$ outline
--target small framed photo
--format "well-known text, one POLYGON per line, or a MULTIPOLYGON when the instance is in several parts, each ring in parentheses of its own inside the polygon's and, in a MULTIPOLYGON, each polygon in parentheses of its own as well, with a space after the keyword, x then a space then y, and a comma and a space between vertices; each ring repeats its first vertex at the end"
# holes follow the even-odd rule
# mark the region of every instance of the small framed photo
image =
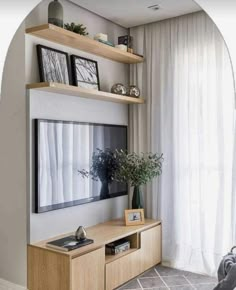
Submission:
POLYGON ((61 83, 69 85, 70 83, 69 61, 69 58, 67 53, 48 47, 40 45, 37 45, 37 53, 39 66, 40 80, 42 82, 52 82, 61 83))
POLYGON ((81 87, 89 89, 100 90, 99 76, 98 71, 98 66, 96 61, 78 56, 72 54, 71 59, 73 77, 73 81, 75 86, 81 87))
POLYGON ((144 210, 142 209, 134 209, 130 210, 125 210, 125 222, 126 226, 135 225, 141 225, 145 223, 144 214, 144 210))

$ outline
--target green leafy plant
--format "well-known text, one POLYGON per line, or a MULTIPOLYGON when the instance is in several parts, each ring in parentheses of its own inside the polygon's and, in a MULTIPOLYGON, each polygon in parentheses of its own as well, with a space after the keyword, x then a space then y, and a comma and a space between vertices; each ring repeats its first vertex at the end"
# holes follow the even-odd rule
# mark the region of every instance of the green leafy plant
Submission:
POLYGON ((71 24, 67 23, 68 24, 64 24, 64 27, 65 29, 81 35, 86 36, 88 35, 88 32, 86 30, 87 28, 82 24, 75 24, 73 21, 71 24))
POLYGON ((109 149, 102 150, 97 148, 97 152, 93 152, 92 159, 92 163, 91 167, 89 171, 87 171, 83 169, 78 171, 83 177, 87 177, 91 176, 92 179, 98 181, 98 177, 99 178, 101 182, 106 182, 110 183, 114 180, 115 176, 115 174, 119 166, 115 157, 115 153, 113 150, 109 149))
POLYGON ((161 175, 162 171, 163 154, 143 153, 139 154, 135 153, 128 153, 122 150, 116 150, 114 156, 116 161, 119 165, 116 170, 115 175, 115 180, 121 182, 130 182, 131 186, 138 186, 146 184, 147 182, 151 180, 155 177, 161 175))

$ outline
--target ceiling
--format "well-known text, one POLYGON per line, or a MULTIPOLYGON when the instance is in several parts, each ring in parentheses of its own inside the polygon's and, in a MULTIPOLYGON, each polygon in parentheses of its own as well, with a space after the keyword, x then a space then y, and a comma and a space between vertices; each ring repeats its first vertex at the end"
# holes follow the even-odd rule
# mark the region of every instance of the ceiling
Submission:
POLYGON ((198 11, 202 9, 192 0, 68 0, 74 3, 103 17, 110 20, 115 23, 127 28, 149 23, 182 15, 198 11), (160 10, 154 10, 146 8, 157 4, 160 6, 160 10))

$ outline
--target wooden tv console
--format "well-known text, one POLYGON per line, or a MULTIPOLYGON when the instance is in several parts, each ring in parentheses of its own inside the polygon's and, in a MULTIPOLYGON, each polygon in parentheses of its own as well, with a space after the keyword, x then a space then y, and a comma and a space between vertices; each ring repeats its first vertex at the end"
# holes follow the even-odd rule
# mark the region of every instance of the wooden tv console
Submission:
POLYGON ((94 239, 94 243, 78 249, 68 252, 57 251, 46 247, 47 242, 72 234, 68 234, 34 244, 28 245, 28 290, 112 290, 157 264, 161 262, 161 222, 153 220, 146 219, 144 225, 134 226, 125 226, 124 221, 120 219, 107 222, 86 229, 88 238, 94 239), (111 242, 125 238, 129 240, 131 244, 131 248, 127 251, 116 255, 105 255, 105 245, 111 242))

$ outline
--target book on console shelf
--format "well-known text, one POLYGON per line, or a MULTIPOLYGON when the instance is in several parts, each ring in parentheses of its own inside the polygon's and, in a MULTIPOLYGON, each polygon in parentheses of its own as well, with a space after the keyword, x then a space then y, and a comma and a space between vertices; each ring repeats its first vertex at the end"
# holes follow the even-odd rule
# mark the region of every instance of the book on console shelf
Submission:
POLYGON ((76 240, 75 236, 67 236, 67 237, 52 241, 47 243, 46 246, 50 248, 58 250, 67 252, 85 246, 94 242, 94 241, 90 239, 82 240, 80 241, 76 240))
POLYGON ((129 241, 125 239, 123 239, 107 244, 105 248, 105 251, 107 255, 114 255, 118 254, 122 252, 124 252, 130 249, 130 241, 129 241))

